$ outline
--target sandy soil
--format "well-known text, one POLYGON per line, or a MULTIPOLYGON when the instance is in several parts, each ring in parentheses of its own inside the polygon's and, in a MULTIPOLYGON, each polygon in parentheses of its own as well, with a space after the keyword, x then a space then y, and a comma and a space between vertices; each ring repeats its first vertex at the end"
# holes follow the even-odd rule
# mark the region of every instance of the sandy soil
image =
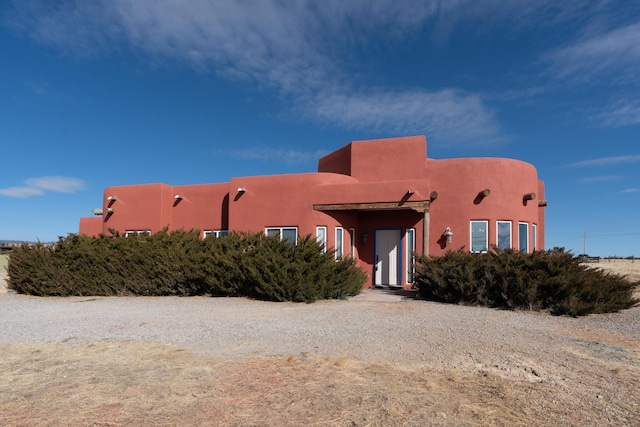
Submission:
MULTIPOLYGON (((38 298, 5 292, 0 298, 0 426, 127 426, 131 425, 292 426, 306 425, 329 426, 600 425, 640 425, 640 306, 618 313, 572 319, 528 312, 513 312, 433 303, 371 293, 345 301, 327 301, 309 305, 268 303, 243 299, 185 298, 38 298)), ((626 269, 626 274, 639 274, 640 263, 620 263, 601 263, 597 268, 626 269)))

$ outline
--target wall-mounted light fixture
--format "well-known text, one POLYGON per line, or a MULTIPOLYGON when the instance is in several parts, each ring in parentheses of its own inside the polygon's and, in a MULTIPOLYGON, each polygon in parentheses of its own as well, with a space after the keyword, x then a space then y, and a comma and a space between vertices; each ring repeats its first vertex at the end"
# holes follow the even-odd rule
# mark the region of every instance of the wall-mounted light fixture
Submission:
POLYGON ((446 242, 450 244, 452 241, 453 232, 451 231, 450 227, 446 227, 444 234, 444 235, 448 241, 446 242))
POLYGON ((242 193, 246 192, 246 188, 242 187, 238 187, 237 190, 238 193, 242 193))
POLYGON ((115 196, 111 196, 107 197, 107 200, 111 202, 112 202, 117 200, 117 197, 115 196))
POLYGON ((361 237, 362 241, 363 244, 366 245, 369 237, 369 234, 367 230, 365 229, 362 233, 361 237))

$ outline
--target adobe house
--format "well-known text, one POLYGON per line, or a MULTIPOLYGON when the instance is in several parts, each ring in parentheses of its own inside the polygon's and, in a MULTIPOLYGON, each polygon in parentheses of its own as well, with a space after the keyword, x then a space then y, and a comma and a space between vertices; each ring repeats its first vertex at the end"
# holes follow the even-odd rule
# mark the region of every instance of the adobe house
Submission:
POLYGON ((312 235, 337 252, 336 256, 352 256, 369 276, 368 286, 412 287, 412 253, 439 255, 462 248, 475 252, 485 252, 493 245, 530 252, 544 247, 544 185, 533 166, 523 161, 503 158, 468 158, 437 160, 426 157, 426 140, 424 136, 407 137, 353 142, 319 159, 318 172, 286 175, 237 177, 225 183, 173 186, 160 183, 105 188, 102 209, 93 210, 96 216, 80 219, 79 233, 92 236, 108 235, 111 228, 123 233, 154 233, 166 227, 170 230, 201 230, 203 237, 210 235, 222 237, 230 231, 264 232, 295 243, 300 236, 312 235))

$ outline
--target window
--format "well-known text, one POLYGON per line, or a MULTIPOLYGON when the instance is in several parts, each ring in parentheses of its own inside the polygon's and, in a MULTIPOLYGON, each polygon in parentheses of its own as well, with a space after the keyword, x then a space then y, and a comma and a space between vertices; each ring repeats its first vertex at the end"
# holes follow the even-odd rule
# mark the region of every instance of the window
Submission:
POLYGON ((343 228, 340 227, 336 227, 335 232, 335 258, 340 260, 343 256, 344 244, 344 232, 343 228))
POLYGON ((292 244, 297 244, 297 227, 270 227, 265 230, 267 236, 278 236, 281 240, 285 240, 292 244))
POLYGON ((327 239, 327 227, 323 226, 317 226, 316 229, 316 239, 322 246, 322 253, 326 253, 327 239))
POLYGON ((414 269, 415 257, 415 229, 407 229, 405 234, 406 248, 406 283, 410 284, 414 283, 415 267, 414 269))
POLYGON ((354 228, 350 228, 350 252, 349 254, 351 258, 355 258, 355 247, 356 237, 356 233, 354 228))
POLYGON ((207 238, 208 236, 212 236, 216 238, 227 236, 228 236, 228 230, 205 230, 202 237, 207 238))
POLYGON ((519 247, 518 245, 519 250, 525 253, 529 252, 528 251, 528 223, 519 223, 518 226, 518 235, 519 247))
POLYGON ((149 230, 127 230, 129 231, 125 231, 125 237, 128 237, 132 235, 144 235, 149 236, 151 235, 151 231, 149 230))
POLYGON ((537 228, 536 224, 532 224, 532 234, 531 239, 532 247, 532 251, 536 251, 537 232, 537 228))
POLYGON ((512 239, 511 235, 512 231, 512 225, 511 221, 497 221, 497 238, 496 240, 498 248, 502 250, 508 249, 512 247, 512 239))
POLYGON ((486 252, 488 249, 488 221, 471 221, 470 225, 471 231, 471 252, 477 253, 480 252, 486 252))

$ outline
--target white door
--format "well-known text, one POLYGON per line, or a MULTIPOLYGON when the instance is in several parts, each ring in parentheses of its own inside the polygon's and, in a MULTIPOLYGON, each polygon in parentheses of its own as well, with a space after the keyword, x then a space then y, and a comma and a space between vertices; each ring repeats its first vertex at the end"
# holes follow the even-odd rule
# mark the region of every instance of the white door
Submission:
POLYGON ((401 230, 375 230, 375 281, 374 285, 379 286, 400 286, 399 279, 399 264, 400 256, 399 251, 401 239, 401 230))

